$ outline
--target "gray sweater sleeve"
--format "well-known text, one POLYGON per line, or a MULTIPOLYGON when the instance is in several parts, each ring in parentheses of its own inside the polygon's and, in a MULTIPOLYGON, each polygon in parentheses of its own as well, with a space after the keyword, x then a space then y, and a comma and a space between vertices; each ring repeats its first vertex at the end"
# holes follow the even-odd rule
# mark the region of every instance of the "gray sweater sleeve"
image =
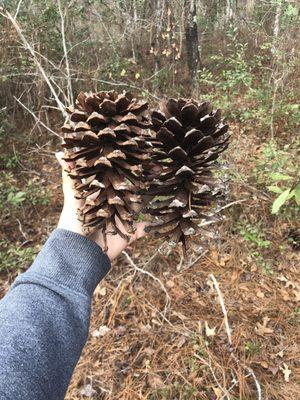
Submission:
POLYGON ((60 400, 64 398, 72 374, 88 336, 91 302, 93 292, 99 282, 106 274, 110 267, 110 260, 97 244, 78 234, 62 229, 56 229, 51 235, 29 270, 18 277, 10 290, 0 302, 0 400, 60 400))

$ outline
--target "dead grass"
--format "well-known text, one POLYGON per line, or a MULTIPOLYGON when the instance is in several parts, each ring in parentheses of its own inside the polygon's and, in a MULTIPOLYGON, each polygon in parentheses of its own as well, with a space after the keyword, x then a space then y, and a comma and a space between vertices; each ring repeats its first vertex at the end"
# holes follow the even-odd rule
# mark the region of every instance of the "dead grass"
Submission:
MULTIPOLYGON (((285 234, 287 226, 280 218, 270 218, 270 198, 247 179, 253 168, 252 156, 261 150, 256 136, 244 133, 235 125, 229 160, 235 172, 235 177, 231 183, 230 201, 245 200, 230 207, 225 212, 226 218, 220 227, 220 239, 204 243, 202 252, 186 260, 182 258, 181 249, 177 248, 171 252, 157 251, 162 247, 162 242, 151 237, 146 238, 130 247, 114 264, 112 271, 95 291, 89 339, 74 374, 66 399, 71 400, 88 399, 122 400, 141 399, 154 400, 159 399, 252 400, 256 399, 275 400, 296 400, 300 391, 299 338, 299 254, 287 244, 285 234), (261 226, 267 238, 273 244, 268 248, 255 248, 241 235, 239 227, 246 223, 261 226), (226 327, 222 298, 227 314, 232 343, 226 327), (221 298, 211 278, 211 273, 215 277, 221 292, 221 298), (258 250, 262 258, 255 255, 258 250)), ((37 225, 37 218, 22 220, 33 242, 40 243, 53 227, 59 211, 57 198, 59 173, 52 159, 46 157, 42 160, 45 170, 52 180, 54 209, 45 208, 39 211, 42 218, 37 225)), ((13 240, 21 240, 19 234, 12 229, 7 236, 13 240)), ((13 279, 13 274, 9 280, 3 276, 3 289, 13 279)))

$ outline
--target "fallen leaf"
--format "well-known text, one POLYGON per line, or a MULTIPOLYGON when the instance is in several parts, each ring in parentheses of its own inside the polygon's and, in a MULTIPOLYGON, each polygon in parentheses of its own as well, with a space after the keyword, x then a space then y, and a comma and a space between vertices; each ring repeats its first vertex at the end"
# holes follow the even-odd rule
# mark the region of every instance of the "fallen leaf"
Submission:
POLYGON ((231 256, 232 255, 227 254, 220 258, 219 265, 222 267, 224 267, 229 260, 230 262, 231 256))
POLYGON ((263 368, 268 369, 269 368, 269 364, 265 361, 261 361, 263 362, 260 362, 260 364, 263 368))
POLYGON ((267 316, 263 318, 263 323, 257 323, 255 329, 256 333, 260 336, 264 336, 264 335, 273 333, 275 331, 271 328, 267 327, 268 324, 270 320, 267 316))
POLYGON ((90 399, 93 395, 97 394, 96 390, 93 389, 91 384, 87 384, 80 392, 81 395, 86 397, 90 397, 90 399))
POLYGON ((282 364, 284 365, 279 369, 283 372, 285 382, 289 382, 289 378, 292 372, 286 364, 282 364))
POLYGON ((283 358, 284 354, 283 350, 282 350, 275 355, 282 358, 283 358))
POLYGON ((269 369, 273 375, 274 377, 276 375, 279 369, 276 365, 275 367, 270 367, 269 369))
POLYGON ((106 287, 101 287, 103 288, 100 288, 98 292, 101 296, 105 296, 106 294, 106 287))
POLYGON ((215 333, 216 327, 214 328, 210 328, 206 320, 205 322, 205 333, 207 337, 215 336, 215 333))
POLYGON ((101 327, 97 330, 97 329, 92 332, 92 337, 95 337, 96 338, 105 336, 111 329, 104 325, 103 326, 99 326, 101 327))
POLYGON ((159 376, 155 375, 151 375, 149 374, 147 378, 148 383, 151 388, 154 389, 160 389, 164 387, 165 386, 163 381, 159 376))
POLYGON ((265 296, 263 292, 259 290, 256 292, 256 296, 259 298, 264 298, 265 296))
POLYGON ((223 393, 221 389, 217 387, 213 387, 214 394, 217 396, 216 400, 218 400, 222 398, 223 393))
POLYGON ((166 286, 169 288, 173 288, 175 285, 174 281, 170 280, 169 279, 166 283, 166 286))

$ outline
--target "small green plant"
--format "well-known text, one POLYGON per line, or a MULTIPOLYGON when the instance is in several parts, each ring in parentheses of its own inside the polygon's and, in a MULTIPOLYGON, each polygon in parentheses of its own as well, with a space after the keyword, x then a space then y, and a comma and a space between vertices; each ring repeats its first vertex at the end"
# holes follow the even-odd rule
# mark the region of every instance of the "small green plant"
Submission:
POLYGON ((256 167, 254 171, 259 185, 265 186, 269 192, 274 193, 278 195, 273 202, 271 210, 272 214, 278 214, 282 207, 293 200, 297 207, 300 206, 300 170, 299 165, 297 162, 297 149, 299 145, 298 141, 285 146, 281 150, 273 139, 272 140, 267 143, 260 158, 256 158, 256 167))
POLYGON ((20 247, 17 247, 6 240, 2 240, 0 243, 0 272, 6 272, 10 270, 18 269, 22 269, 26 267, 33 262, 37 250, 32 247, 28 247, 24 248, 20 247))
POLYGON ((293 186, 287 188, 285 184, 283 187, 278 186, 278 183, 280 183, 283 181, 289 180, 293 180, 293 177, 287 176, 283 176, 285 177, 285 179, 279 178, 278 182, 277 180, 275 187, 274 185, 270 186, 267 187, 269 191, 275 193, 279 194, 279 195, 275 200, 272 205, 272 214, 278 214, 279 211, 282 206, 286 204, 289 200, 294 200, 299 207, 300 205, 300 182, 293 186))
POLYGON ((11 206, 16 207, 23 203, 26 199, 26 193, 22 191, 15 192, 13 191, 9 191, 7 197, 7 201, 11 206))
POLYGON ((244 225, 239 225, 239 232, 243 237, 245 241, 249 242, 250 246, 250 256, 254 259, 256 264, 262 268, 266 275, 271 275, 274 273, 272 267, 269 263, 265 258, 263 251, 272 247, 272 242, 266 238, 266 234, 265 233, 260 226, 255 227, 251 224, 244 225))
POLYGON ((27 184, 21 190, 18 188, 16 180, 11 172, 2 172, 0 175, 0 210, 5 209, 4 205, 7 204, 11 206, 11 208, 17 208, 24 205, 49 205, 50 201, 50 190, 41 184, 39 180, 29 180, 27 184))
POLYGON ((245 351, 247 355, 251 356, 260 353, 260 348, 261 348, 260 344, 255 342, 249 341, 247 341, 245 345, 245 351))
POLYGON ((258 228, 250 224, 245 224, 247 225, 241 225, 239 229, 240 229, 240 233, 246 241, 250 242, 254 248, 263 249, 269 248, 272 246, 272 242, 268 240, 265 238, 265 234, 258 228))
MULTIPOLYGON (((3 164, 6 169, 13 169, 19 166, 21 156, 20 152, 16 151, 14 153, 10 154, 6 154, 0 155, 0 160, 3 164)), ((1 128, 0 130, 0 136, 1 134, 1 128)))

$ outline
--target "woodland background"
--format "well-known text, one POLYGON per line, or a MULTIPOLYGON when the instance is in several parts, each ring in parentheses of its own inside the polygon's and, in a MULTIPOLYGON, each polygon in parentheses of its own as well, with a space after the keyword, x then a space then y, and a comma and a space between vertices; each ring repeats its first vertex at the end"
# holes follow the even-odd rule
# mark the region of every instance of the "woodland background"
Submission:
POLYGON ((300 287, 299 264, 300 233, 299 228, 300 179, 299 98, 299 24, 300 20, 299 3, 291 0, 73 0, 0 0, 0 147, 0 296, 4 295, 17 274, 26 269, 55 225, 61 208, 60 173, 53 152, 59 148, 59 138, 65 105, 72 102, 80 90, 129 90, 155 104, 164 95, 193 97, 212 100, 216 108, 220 107, 231 128, 231 145, 224 157, 230 186, 224 220, 211 240, 201 242, 201 251, 184 261, 180 247, 172 251, 162 241, 150 237, 132 246, 117 260, 112 271, 95 292, 90 338, 72 380, 67 399, 161 399, 258 400, 298 399, 300 391, 299 339, 300 287))

